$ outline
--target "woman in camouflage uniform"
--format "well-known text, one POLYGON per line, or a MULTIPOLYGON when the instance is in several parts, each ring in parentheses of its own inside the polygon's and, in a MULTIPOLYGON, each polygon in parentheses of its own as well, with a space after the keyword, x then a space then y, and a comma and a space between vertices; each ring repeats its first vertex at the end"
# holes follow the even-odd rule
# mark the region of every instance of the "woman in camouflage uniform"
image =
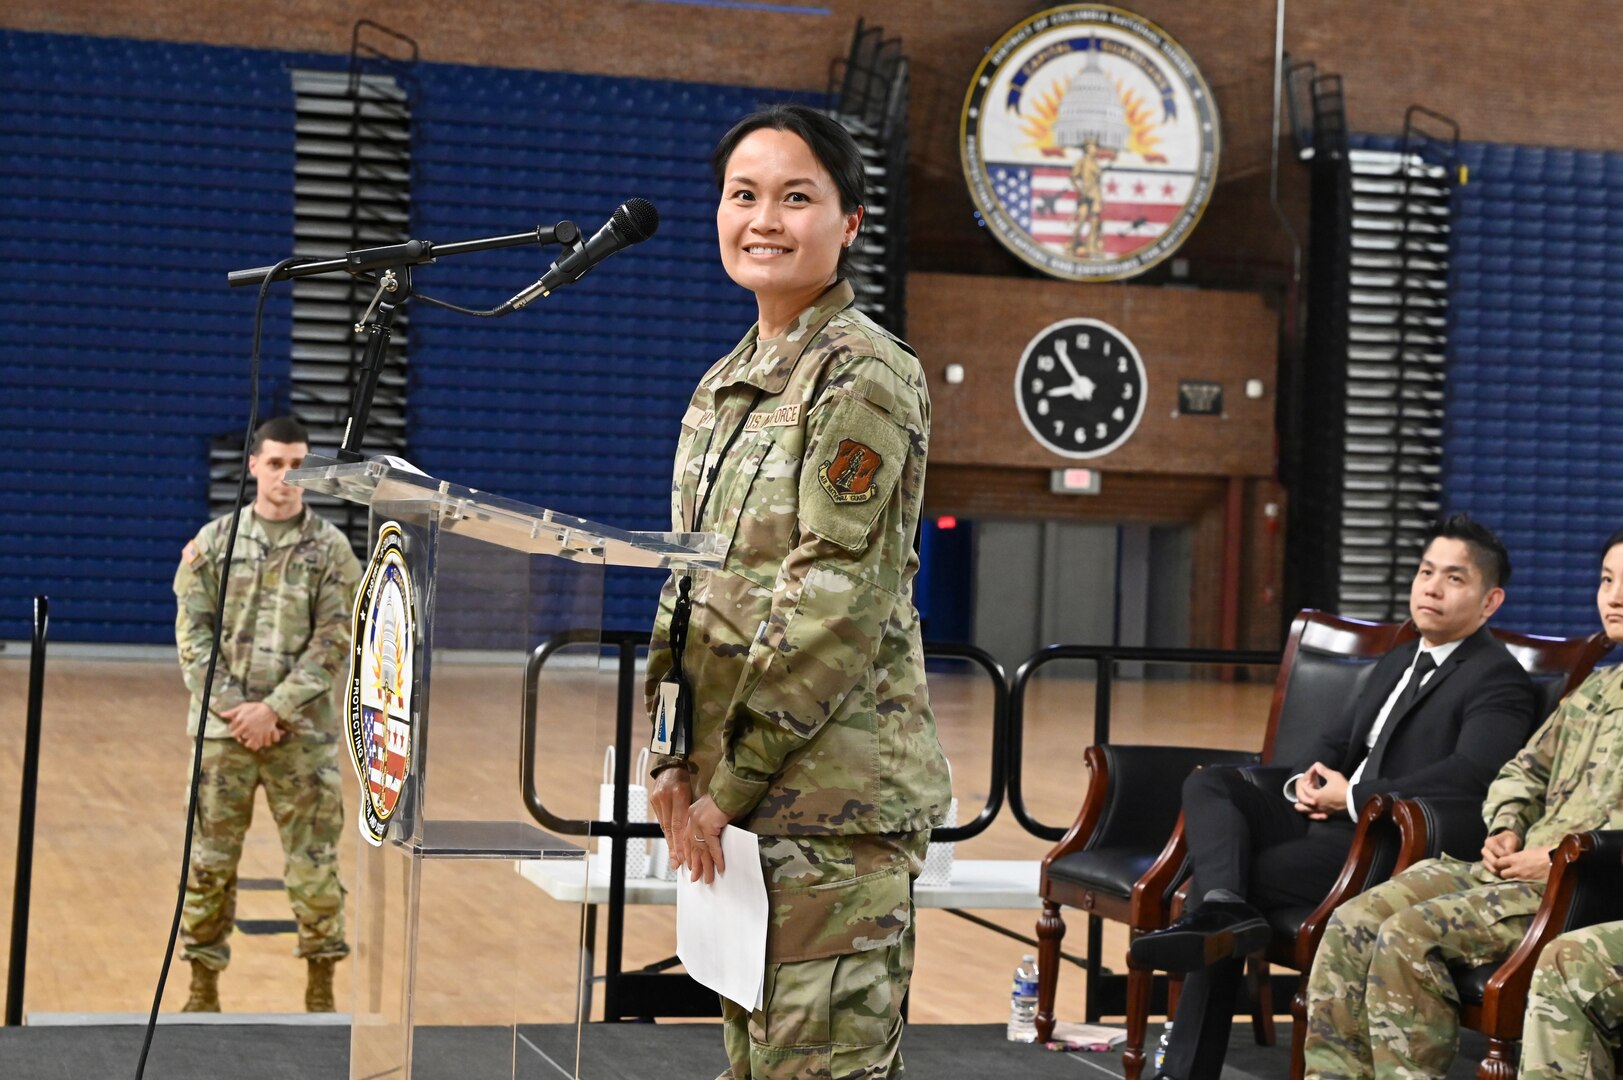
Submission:
POLYGON ((1536 966, 1528 993, 1518 1074, 1520 1080, 1556 1080, 1575 1077, 1611 1080, 1618 1074, 1614 1062, 1623 1026, 1623 922, 1609 922, 1561 934, 1544 947, 1536 966))
POLYGON ((803 106, 777 106, 744 118, 722 139, 712 160, 722 195, 716 216, 722 259, 730 277, 758 299, 758 324, 701 379, 682 422, 671 493, 674 528, 720 534, 726 551, 721 568, 672 578, 664 590, 650 648, 649 709, 681 681, 693 707, 688 752, 656 757, 650 800, 678 864, 706 882, 725 870, 719 836, 729 822, 758 834, 771 909, 762 1008, 753 1012, 723 1002, 729 1078, 900 1076, 900 1009, 912 968, 913 921, 909 885, 921 868, 930 829, 942 820, 951 792, 928 700, 912 581, 929 430, 929 404, 921 365, 908 347, 855 309, 845 264, 863 216, 863 165, 857 146, 836 122, 803 106))

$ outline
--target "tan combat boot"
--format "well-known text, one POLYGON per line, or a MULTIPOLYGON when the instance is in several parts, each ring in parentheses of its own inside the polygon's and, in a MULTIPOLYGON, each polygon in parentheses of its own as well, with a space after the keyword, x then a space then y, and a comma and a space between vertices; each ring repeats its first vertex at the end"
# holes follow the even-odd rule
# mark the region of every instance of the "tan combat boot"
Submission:
POLYGON ((307 1011, 314 1013, 335 1011, 333 979, 335 960, 331 958, 313 958, 308 961, 308 978, 305 999, 307 1011))
POLYGON ((202 963, 193 961, 190 965, 191 969, 191 977, 189 997, 182 1010, 184 1012, 221 1012, 218 990, 219 971, 208 967, 202 963))

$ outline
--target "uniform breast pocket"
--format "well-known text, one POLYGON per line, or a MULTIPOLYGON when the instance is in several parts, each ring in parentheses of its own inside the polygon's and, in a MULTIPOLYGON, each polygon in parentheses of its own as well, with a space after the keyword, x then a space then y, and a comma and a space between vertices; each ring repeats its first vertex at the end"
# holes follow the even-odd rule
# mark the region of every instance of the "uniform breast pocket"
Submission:
POLYGON ((778 567, 793 544, 797 527, 800 459, 790 441, 769 431, 758 433, 732 453, 736 466, 723 469, 717 480, 716 500, 723 500, 716 528, 728 540, 727 557, 728 568, 760 577, 769 588, 776 577, 778 567))

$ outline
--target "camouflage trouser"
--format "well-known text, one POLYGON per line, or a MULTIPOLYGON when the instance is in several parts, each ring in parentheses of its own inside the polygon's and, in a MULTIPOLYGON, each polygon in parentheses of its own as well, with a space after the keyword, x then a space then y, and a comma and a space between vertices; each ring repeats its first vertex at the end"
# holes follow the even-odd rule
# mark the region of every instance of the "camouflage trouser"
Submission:
POLYGON ((1614 922, 1570 932, 1551 941, 1543 950, 1533 975, 1525 1016, 1520 1075, 1525 1080, 1551 1080, 1555 1078, 1614 1078, 1614 1054, 1619 1045, 1619 1030, 1623 1025, 1623 923, 1614 922))
POLYGON ((260 751, 250 751, 231 739, 205 739, 196 825, 182 921, 186 958, 223 971, 230 959, 229 939, 235 920, 238 864, 253 812, 255 787, 262 784, 285 852, 284 882, 298 926, 297 957, 336 958, 346 955, 343 888, 338 873, 337 847, 343 820, 342 795, 336 743, 290 738, 260 751))
POLYGON ((1477 865, 1446 857, 1424 861, 1341 906, 1330 920, 1311 969, 1307 991, 1306 1076, 1334 1080, 1376 1077, 1413 1080, 1444 1075, 1457 1052, 1459 1002, 1449 968, 1482 965, 1506 955, 1522 938, 1543 897, 1544 882, 1484 884, 1473 875, 1477 865))
POLYGON ((903 1075, 901 1006, 907 992, 914 961, 914 916, 908 887, 921 871, 929 834, 924 833, 839 836, 761 837, 760 855, 772 910, 762 1009, 751 1012, 723 999, 724 1037, 732 1080, 879 1080, 903 1075))
POLYGON ((766 966, 762 1009, 752 1013, 723 998, 724 1041, 731 1068, 717 1080, 880 1080, 904 1075, 900 1044, 902 1031, 901 1004, 906 995, 913 965, 914 927, 910 924, 896 944, 839 956, 766 966))

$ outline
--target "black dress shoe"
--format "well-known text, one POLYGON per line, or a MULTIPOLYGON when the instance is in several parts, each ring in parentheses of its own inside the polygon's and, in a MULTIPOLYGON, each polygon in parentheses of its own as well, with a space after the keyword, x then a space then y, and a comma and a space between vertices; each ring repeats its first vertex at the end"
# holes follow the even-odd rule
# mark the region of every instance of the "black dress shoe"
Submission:
POLYGON ((1162 929, 1142 935, 1131 942, 1130 955, 1138 964, 1152 969, 1186 973, 1232 957, 1242 957, 1266 947, 1272 932, 1262 914, 1247 903, 1215 901, 1203 903, 1162 929))

